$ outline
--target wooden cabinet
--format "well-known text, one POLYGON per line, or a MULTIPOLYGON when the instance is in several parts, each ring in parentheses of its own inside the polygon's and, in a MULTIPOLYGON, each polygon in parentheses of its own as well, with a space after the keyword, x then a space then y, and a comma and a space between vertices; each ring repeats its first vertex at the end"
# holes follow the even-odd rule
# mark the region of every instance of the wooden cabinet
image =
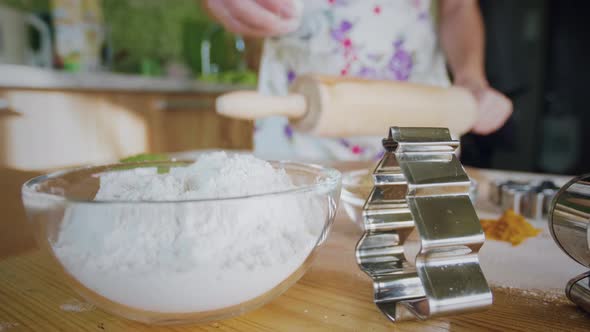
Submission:
POLYGON ((214 112, 216 95, 189 96, 183 95, 161 95, 154 102, 150 122, 151 134, 150 144, 152 151, 161 152, 173 152, 200 149, 222 148, 227 149, 252 149, 253 143, 253 123, 249 121, 242 121, 221 117, 214 112))
POLYGON ((190 94, 110 92, 10 89, 0 89, 0 166, 28 170, 42 170, 94 163, 112 162, 129 155, 146 152, 170 152, 199 149, 223 148, 228 149, 252 149, 253 126, 251 122, 228 119, 218 116, 214 110, 215 94, 190 94))

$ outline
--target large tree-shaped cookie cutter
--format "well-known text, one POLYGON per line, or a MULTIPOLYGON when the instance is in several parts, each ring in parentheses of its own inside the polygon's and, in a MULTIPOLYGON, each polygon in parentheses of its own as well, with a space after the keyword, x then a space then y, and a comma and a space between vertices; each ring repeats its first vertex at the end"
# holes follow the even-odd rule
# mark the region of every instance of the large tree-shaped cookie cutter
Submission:
POLYGON ((470 181, 454 151, 460 143, 452 138, 447 128, 407 128, 391 127, 388 138, 382 140, 386 152, 373 174, 374 187, 365 204, 363 211, 365 233, 357 245, 356 254, 359 267, 372 278, 374 287, 374 301, 384 314, 393 321, 408 319, 426 319, 430 317, 478 311, 486 308, 492 304, 492 294, 479 264, 478 252, 485 239, 480 223, 469 196, 470 181))

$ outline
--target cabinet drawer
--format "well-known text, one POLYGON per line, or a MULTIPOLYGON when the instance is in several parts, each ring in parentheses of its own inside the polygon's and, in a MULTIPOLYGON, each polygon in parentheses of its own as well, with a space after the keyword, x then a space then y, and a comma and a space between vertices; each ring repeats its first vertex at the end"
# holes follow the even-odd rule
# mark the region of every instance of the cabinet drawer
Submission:
POLYGON ((199 149, 210 149, 214 148, 247 150, 253 148, 253 141, 254 125, 252 121, 236 120, 220 116, 215 111, 215 95, 192 96, 166 96, 155 102, 156 113, 151 121, 153 148, 159 152, 174 152, 199 149))
POLYGON ((42 170, 88 164, 98 164, 112 162, 130 155, 147 152, 174 152, 201 149, 252 149, 254 126, 252 122, 225 118, 216 114, 214 107, 216 94, 187 94, 179 95, 147 93, 89 92, 30 90, 0 90, 0 113, 8 116, 0 116, 0 166, 26 170, 42 170))
POLYGON ((98 94, 74 93, 69 92, 12 90, 1 93, 8 102, 12 112, 18 116, 0 116, 0 165, 17 169, 32 170, 41 170, 93 163, 104 163, 114 161, 124 156, 148 151, 148 126, 143 114, 137 110, 138 105, 127 102, 121 103, 98 94))

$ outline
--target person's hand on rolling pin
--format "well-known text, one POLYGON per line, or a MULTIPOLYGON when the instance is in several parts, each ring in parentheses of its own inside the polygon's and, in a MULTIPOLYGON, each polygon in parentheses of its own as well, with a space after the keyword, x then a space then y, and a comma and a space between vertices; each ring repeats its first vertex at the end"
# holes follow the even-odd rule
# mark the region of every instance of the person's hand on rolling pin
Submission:
POLYGON ((489 86, 487 82, 475 83, 470 83, 460 80, 455 80, 455 85, 464 87, 471 91, 477 101, 478 113, 477 119, 471 131, 475 134, 480 135, 488 135, 500 129, 510 117, 513 112, 513 105, 510 99, 495 89, 489 86))
POLYGON ((229 31, 248 37, 269 37, 288 33, 296 29, 299 23, 301 12, 301 8, 299 0, 206 0, 202 2, 206 10, 229 31))
POLYGON ((478 106, 478 117, 472 129, 473 133, 480 135, 488 135, 500 129, 508 119, 513 111, 512 102, 505 96, 498 91, 490 87, 485 76, 484 63, 484 51, 483 24, 477 2, 473 0, 442 0, 440 11, 441 18, 440 35, 441 41, 454 77, 454 85, 466 88, 475 96, 478 106))

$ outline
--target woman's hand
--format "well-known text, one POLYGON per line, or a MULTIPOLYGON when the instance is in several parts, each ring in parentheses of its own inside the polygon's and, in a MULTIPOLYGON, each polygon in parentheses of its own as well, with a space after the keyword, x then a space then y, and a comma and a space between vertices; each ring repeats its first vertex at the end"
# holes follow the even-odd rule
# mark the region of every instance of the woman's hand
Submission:
POLYGON ((498 91, 490 87, 488 87, 478 92, 476 96, 478 104, 478 117, 472 129, 472 132, 479 135, 488 135, 500 129, 507 121, 513 112, 513 105, 510 99, 498 91))
POLYGON ((296 29, 301 15, 301 9, 298 0, 203 0, 204 6, 210 13, 217 20, 228 30, 234 33, 249 37, 269 37, 288 33, 296 29))
POLYGON ((440 2, 440 30, 441 42, 446 54, 455 80, 454 84, 466 88, 471 91, 477 100, 478 108, 478 118, 472 130, 474 134, 485 135, 490 134, 501 128, 511 115, 513 110, 511 101, 498 91, 490 87, 485 78, 484 61, 484 30, 483 23, 477 0, 445 0, 440 2))
POLYGON ((488 85, 487 82, 464 82, 459 81, 454 84, 466 88, 475 96, 477 104, 478 117, 471 131, 476 134, 481 135, 488 135, 496 131, 502 127, 509 118, 513 111, 513 106, 511 100, 501 93, 488 85))

